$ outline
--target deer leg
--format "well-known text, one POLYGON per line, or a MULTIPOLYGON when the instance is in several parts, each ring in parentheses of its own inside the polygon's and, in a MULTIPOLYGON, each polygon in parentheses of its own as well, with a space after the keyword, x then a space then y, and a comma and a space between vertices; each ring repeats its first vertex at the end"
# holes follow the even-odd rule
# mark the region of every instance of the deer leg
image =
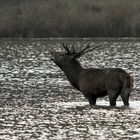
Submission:
POLYGON ((129 101, 130 89, 126 89, 122 94, 121 92, 121 97, 125 106, 129 106, 129 101))
POLYGON ((97 98, 93 95, 87 95, 86 97, 88 100, 90 105, 95 105, 96 104, 96 100, 97 98))
POLYGON ((119 91, 111 90, 109 91, 108 92, 110 104, 110 106, 116 106, 116 102, 117 98, 119 95, 119 91))

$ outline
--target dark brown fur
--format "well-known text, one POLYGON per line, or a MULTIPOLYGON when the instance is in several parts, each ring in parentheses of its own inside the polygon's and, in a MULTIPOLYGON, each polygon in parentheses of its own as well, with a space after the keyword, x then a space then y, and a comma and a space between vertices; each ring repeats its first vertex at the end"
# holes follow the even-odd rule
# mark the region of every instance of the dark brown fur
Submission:
POLYGON ((67 53, 56 52, 52 52, 52 59, 55 63, 55 64, 61 68, 61 69, 65 74, 72 85, 74 87, 78 90, 81 91, 88 100, 91 106, 96 104, 96 99, 100 97, 103 97, 107 95, 109 96, 110 105, 113 106, 117 105, 116 104, 117 97, 120 95, 123 101, 124 105, 128 106, 129 104, 129 96, 133 86, 133 80, 132 78, 127 72, 120 68, 97 69, 96 68, 84 69, 83 68, 77 60, 81 55, 80 54, 77 58, 75 54, 76 53, 71 54, 67 53))

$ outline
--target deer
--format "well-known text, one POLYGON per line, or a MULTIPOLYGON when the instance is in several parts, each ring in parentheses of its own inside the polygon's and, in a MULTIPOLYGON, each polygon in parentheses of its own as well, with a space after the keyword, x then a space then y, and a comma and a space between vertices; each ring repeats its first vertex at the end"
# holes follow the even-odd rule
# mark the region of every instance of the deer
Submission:
POLYGON ((73 87, 82 93, 88 101, 90 105, 96 105, 96 102, 97 98, 100 98, 108 95, 109 99, 110 106, 116 106, 116 101, 119 95, 121 96, 124 106, 129 106, 129 100, 130 92, 132 91, 133 83, 133 79, 124 69, 120 68, 101 68, 103 69, 97 68, 88 68, 86 69, 82 67, 78 59, 79 58, 83 56, 85 54, 92 51, 97 48, 98 48, 104 45, 102 44, 95 43, 93 47, 89 44, 91 43, 86 44, 86 46, 81 45, 81 46, 77 52, 75 48, 75 42, 73 45, 69 46, 68 47, 68 43, 63 43, 63 47, 65 51, 63 52, 54 51, 54 50, 50 52, 51 54, 51 60, 62 70, 73 87))

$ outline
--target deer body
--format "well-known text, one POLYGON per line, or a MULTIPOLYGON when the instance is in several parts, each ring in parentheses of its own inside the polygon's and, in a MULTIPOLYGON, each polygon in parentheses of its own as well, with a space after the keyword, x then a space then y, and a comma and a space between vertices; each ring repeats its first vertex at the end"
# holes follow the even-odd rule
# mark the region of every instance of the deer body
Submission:
MULTIPOLYGON (((95 68, 84 69, 76 58, 77 58, 77 52, 76 54, 73 50, 73 53, 69 54, 68 53, 52 52, 53 61, 54 61, 56 65, 60 67, 61 69, 65 74, 72 85, 74 87, 78 90, 82 92, 84 96, 88 99, 90 105, 95 105, 96 103, 96 99, 100 97, 103 97, 107 95, 109 96, 110 105, 115 107, 117 98, 120 94, 123 101, 124 105, 128 106, 129 104, 129 96, 132 89, 133 83, 133 81, 131 77, 127 72, 120 68, 97 69, 95 68)), ((78 52, 78 56, 79 58, 79 54, 78 52)), ((68 52, 68 47, 67 50, 68 52)))
POLYGON ((96 69, 92 68, 94 69, 86 69, 86 70, 82 72, 82 74, 81 78, 79 82, 80 90, 85 96, 89 101, 89 102, 91 105, 95 105, 96 103, 96 99, 107 95, 109 96, 110 104, 111 106, 115 106, 116 105, 116 101, 118 96, 121 95, 122 99, 123 99, 124 105, 129 105, 128 98, 129 100, 129 95, 132 88, 132 80, 130 76, 123 70, 119 68, 100 69, 96 69))

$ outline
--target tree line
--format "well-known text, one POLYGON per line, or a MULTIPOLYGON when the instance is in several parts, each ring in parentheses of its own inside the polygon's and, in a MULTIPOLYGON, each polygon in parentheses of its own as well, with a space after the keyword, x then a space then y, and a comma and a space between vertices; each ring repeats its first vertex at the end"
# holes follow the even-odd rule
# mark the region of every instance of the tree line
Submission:
POLYGON ((48 37, 140 37, 140 1, 138 0, 85 0, 54 0, 56 1, 50 0, 29 0, 16 1, 14 4, 10 3, 9 5, 5 4, 0 6, 0 37, 37 37, 41 38, 48 37))

